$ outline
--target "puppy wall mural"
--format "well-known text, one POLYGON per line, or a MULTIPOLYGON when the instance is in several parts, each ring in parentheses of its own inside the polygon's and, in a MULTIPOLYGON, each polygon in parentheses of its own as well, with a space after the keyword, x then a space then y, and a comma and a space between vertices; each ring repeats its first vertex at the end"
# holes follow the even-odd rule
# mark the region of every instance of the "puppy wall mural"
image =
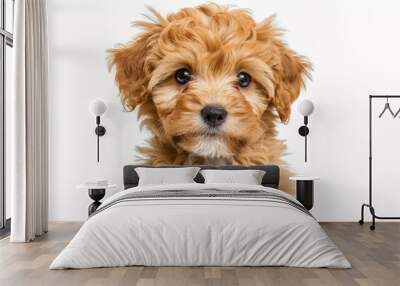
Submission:
POLYGON ((272 16, 257 24, 247 10, 229 8, 213 4, 206 4, 196 7, 183 9, 165 17, 150 7, 151 16, 148 21, 135 21, 135 25, 142 28, 142 32, 133 40, 110 51, 110 64, 115 67, 115 77, 123 104, 129 111, 138 108, 138 115, 142 125, 153 133, 147 145, 137 147, 140 157, 144 163, 154 165, 218 164, 253 165, 278 164, 281 168, 281 190, 290 192, 288 180, 288 171, 282 159, 286 148, 283 142, 277 138, 276 122, 288 122, 292 104, 298 96, 303 86, 304 77, 308 75, 309 65, 305 59, 290 49, 281 39, 281 31, 274 26, 272 16))

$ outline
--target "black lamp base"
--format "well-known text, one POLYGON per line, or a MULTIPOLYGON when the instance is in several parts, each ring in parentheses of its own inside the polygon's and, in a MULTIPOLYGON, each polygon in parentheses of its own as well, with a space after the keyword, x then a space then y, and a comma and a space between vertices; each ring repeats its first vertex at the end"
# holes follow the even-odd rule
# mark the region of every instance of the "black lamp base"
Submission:
POLYGON ((95 130, 95 134, 99 136, 104 136, 106 132, 106 129, 102 126, 100 125, 96 127, 95 130))
POLYGON ((303 136, 303 137, 308 135, 309 133, 309 129, 308 127, 304 125, 305 126, 301 126, 298 131, 301 136, 303 136))

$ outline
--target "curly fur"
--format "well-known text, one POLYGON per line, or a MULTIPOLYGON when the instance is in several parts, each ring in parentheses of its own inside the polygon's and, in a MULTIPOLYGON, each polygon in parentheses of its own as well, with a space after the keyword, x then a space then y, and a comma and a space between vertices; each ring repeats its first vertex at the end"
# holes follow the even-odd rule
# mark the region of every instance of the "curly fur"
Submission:
POLYGON ((213 4, 207 4, 192 8, 185 8, 176 13, 164 17, 150 7, 151 14, 150 21, 138 21, 133 24, 142 28, 142 32, 133 41, 110 50, 110 64, 115 66, 116 73, 115 77, 123 103, 127 109, 132 110, 138 107, 138 115, 143 125, 153 133, 146 146, 137 147, 141 158, 146 164, 238 164, 242 165, 275 164, 282 166, 281 188, 289 193, 288 172, 282 159, 286 147, 283 142, 277 139, 276 121, 288 122, 292 103, 298 97, 303 85, 303 79, 310 67, 306 60, 287 47, 281 39, 281 32, 273 24, 273 16, 260 23, 256 23, 247 10, 229 8, 213 4), (217 132, 211 132, 201 120, 200 112, 205 105, 216 104, 224 107, 228 114, 227 120, 217 132), (176 83, 174 77, 175 71, 185 66, 193 72, 193 80, 183 86, 176 83), (237 81, 237 74, 242 70, 251 75, 253 80, 249 87, 241 88, 237 81))

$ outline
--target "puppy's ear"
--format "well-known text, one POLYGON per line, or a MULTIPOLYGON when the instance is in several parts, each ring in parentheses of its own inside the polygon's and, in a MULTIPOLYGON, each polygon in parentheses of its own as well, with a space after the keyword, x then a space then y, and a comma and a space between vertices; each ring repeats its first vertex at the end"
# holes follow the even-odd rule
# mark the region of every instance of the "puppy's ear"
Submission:
POLYGON ((148 60, 151 56, 152 50, 161 32, 168 23, 157 11, 150 7, 147 7, 151 15, 143 15, 150 21, 135 21, 132 25, 144 30, 136 39, 126 44, 114 49, 109 50, 109 67, 115 66, 116 74, 115 79, 120 91, 121 99, 127 109, 132 110, 144 101, 148 94, 147 86, 151 75, 153 64, 148 60))
POLYGON ((272 16, 257 25, 256 31, 257 35, 257 40, 264 42, 269 46, 271 50, 267 50, 273 55, 274 60, 271 64, 271 67, 274 73, 275 85, 275 93, 272 102, 282 122, 287 122, 289 118, 292 104, 297 98, 299 96, 301 89, 304 85, 304 76, 310 77, 309 71, 311 70, 311 65, 303 58, 287 47, 287 46, 281 39, 282 31, 276 28, 273 22, 276 16, 272 16))
POLYGON ((133 110, 138 105, 144 101, 147 92, 146 83, 148 80, 148 70, 146 67, 145 61, 147 56, 148 46, 148 40, 149 36, 147 34, 143 34, 134 41, 114 49, 110 50, 110 68, 115 65, 115 80, 119 88, 121 99, 124 104, 129 110, 133 110))
POLYGON ((279 63, 275 68, 275 77, 276 79, 275 94, 272 102, 282 122, 287 122, 290 115, 292 103, 297 99, 300 94, 301 89, 304 85, 304 77, 309 75, 310 65, 305 60, 289 49, 282 45, 279 49, 280 55, 279 63))

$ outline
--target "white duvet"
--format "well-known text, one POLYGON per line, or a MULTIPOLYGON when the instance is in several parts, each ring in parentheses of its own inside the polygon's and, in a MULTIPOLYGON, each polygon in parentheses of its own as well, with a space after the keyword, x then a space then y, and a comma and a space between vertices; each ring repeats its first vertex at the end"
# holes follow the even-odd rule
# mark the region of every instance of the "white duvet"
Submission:
MULTIPOLYGON (((105 267, 136 265, 155 266, 279 266, 349 268, 350 264, 313 217, 288 204, 251 198, 187 198, 158 198, 120 202, 106 208, 88 219, 68 245, 51 264, 49 269, 105 267)), ((204 191, 210 189, 225 191, 254 190, 261 190, 275 193, 295 201, 292 197, 277 190, 260 186, 231 184, 180 184, 172 185, 137 187, 119 192, 103 202, 102 207, 132 192, 176 190, 193 190, 204 191)))

